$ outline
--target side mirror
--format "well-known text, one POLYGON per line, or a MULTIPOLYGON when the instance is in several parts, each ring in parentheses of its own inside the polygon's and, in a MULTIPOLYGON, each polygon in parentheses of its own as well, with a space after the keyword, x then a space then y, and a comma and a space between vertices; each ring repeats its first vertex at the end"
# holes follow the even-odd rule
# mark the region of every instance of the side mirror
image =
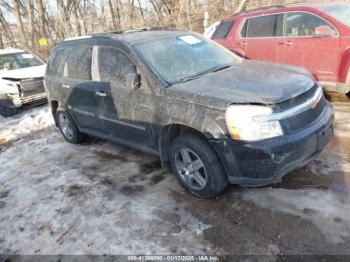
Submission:
POLYGON ((128 89, 132 91, 137 89, 140 88, 141 84, 141 76, 138 74, 134 73, 130 73, 128 74, 127 75, 127 85, 128 89))
POLYGON ((323 37, 332 36, 336 34, 335 30, 331 27, 327 25, 321 25, 323 26, 319 26, 314 29, 314 31, 313 35, 317 37, 323 37))

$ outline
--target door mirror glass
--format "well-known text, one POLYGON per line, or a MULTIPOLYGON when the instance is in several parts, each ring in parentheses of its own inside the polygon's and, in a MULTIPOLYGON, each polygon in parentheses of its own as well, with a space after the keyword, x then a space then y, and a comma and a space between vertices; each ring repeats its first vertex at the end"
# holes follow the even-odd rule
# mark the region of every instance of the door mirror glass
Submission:
POLYGON ((132 91, 137 89, 140 88, 141 84, 141 76, 138 74, 134 73, 130 73, 128 74, 127 75, 127 85, 128 89, 132 91))
POLYGON ((314 34, 312 35, 317 36, 332 36, 336 34, 336 31, 335 33, 334 29, 327 25, 321 25, 323 26, 319 26, 314 29, 314 34))

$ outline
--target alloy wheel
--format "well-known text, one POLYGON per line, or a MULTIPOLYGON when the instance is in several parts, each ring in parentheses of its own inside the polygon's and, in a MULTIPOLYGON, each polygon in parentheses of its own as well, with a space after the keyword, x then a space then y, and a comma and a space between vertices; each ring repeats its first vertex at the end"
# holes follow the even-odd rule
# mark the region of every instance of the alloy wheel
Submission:
POLYGON ((190 149, 185 147, 178 149, 175 153, 175 166, 176 170, 180 177, 187 186, 194 190, 201 190, 205 188, 207 184, 207 180, 208 178, 206 169, 202 161, 198 155, 190 149))

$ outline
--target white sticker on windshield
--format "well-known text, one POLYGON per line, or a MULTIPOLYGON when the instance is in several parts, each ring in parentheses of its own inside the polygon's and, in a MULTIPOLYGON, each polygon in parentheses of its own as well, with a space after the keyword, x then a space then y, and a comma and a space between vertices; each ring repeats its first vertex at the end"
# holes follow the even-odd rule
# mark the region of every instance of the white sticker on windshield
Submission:
POLYGON ((33 56, 32 54, 22 54, 22 58, 26 59, 30 59, 34 57, 33 56))
POLYGON ((202 40, 199 39, 191 35, 185 35, 183 36, 177 37, 181 40, 190 45, 195 45, 203 42, 202 41, 202 40))

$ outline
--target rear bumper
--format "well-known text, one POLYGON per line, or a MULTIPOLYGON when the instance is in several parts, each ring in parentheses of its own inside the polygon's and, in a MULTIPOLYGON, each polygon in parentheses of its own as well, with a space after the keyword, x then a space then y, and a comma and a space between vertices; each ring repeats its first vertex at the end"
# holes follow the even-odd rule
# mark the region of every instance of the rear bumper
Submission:
POLYGON ((349 85, 345 83, 335 82, 322 82, 321 80, 320 84, 323 88, 323 89, 327 91, 340 93, 345 94, 349 93, 350 91, 350 87, 349 85))
POLYGON ((334 115, 331 107, 327 102, 327 105, 318 119, 306 128, 297 133, 257 142, 248 142, 234 141, 229 139, 223 140, 214 140, 210 142, 219 156, 228 177, 230 183, 248 187, 261 186, 273 183, 279 180, 290 171, 305 165, 314 159, 323 149, 333 137, 333 127, 334 115))

